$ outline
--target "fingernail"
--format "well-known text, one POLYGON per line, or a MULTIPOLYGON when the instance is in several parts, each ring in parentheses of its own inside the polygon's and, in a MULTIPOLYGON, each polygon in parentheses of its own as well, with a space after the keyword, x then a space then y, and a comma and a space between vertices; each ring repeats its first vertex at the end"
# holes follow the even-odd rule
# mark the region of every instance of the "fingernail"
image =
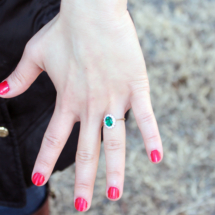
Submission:
POLYGON ((156 150, 153 150, 151 153, 151 158, 152 162, 156 163, 160 161, 161 159, 160 152, 156 150))
POLYGON ((33 176, 32 181, 36 186, 38 186, 42 185, 45 179, 43 175, 39 173, 35 173, 33 176))
POLYGON ((2 81, 4 82, 0 83, 0 95, 3 95, 7 93, 10 89, 8 84, 7 81, 2 81))
POLYGON ((108 197, 111 199, 115 199, 119 198, 119 189, 115 187, 110 187, 108 191, 108 197))
POLYGON ((75 206, 76 210, 81 211, 85 211, 87 208, 87 201, 85 199, 78 197, 80 198, 77 198, 75 202, 75 206))

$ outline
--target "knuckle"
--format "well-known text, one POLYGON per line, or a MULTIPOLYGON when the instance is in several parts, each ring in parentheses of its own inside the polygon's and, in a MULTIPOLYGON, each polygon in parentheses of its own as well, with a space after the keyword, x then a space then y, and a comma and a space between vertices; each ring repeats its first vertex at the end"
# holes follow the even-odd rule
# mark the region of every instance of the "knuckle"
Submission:
POLYGON ((132 82, 131 82, 130 86, 131 90, 131 96, 133 96, 144 93, 144 92, 149 93, 150 93, 150 89, 149 82, 147 77, 144 77, 144 78, 140 80, 136 80, 132 82))
POLYGON ((145 138, 146 140, 146 142, 157 142, 159 138, 158 135, 153 135, 149 136, 145 138))
MULTIPOLYGON (((59 102, 60 100, 59 104, 63 107, 68 106, 71 102, 72 99, 71 96, 72 98, 71 91, 69 95, 68 91, 69 93, 70 89, 64 89, 64 93, 60 95, 60 97, 59 102)), ((67 88, 69 87, 64 87, 67 88)))
POLYGON ((140 122, 145 124, 146 123, 152 123, 154 118, 152 113, 145 113, 147 114, 143 114, 138 117, 138 119, 140 122))
POLYGON ((80 189, 84 189, 88 190, 92 188, 91 187, 90 184, 82 182, 80 182, 76 184, 76 188, 80 189))
POLYGON ((96 96, 90 95, 88 99, 87 100, 87 118, 90 120, 94 118, 96 116, 102 112, 100 110, 103 108, 99 109, 97 108, 102 106, 101 105, 99 102, 99 98, 94 97, 96 96))
POLYGON ((119 171, 107 171, 107 175, 110 176, 114 176, 116 178, 120 178, 122 175, 123 174, 119 171))
POLYGON ((69 104, 68 105, 62 104, 64 105, 60 105, 60 113, 64 115, 67 115, 72 113, 72 111, 69 104))
POLYGON ((45 145, 49 148, 53 149, 54 147, 54 149, 57 148, 61 148, 62 143, 61 142, 58 138, 52 135, 45 135, 44 138, 45 141, 45 145))
POLYGON ((31 40, 29 41, 28 42, 25 47, 24 52, 25 55, 32 55, 35 51, 35 47, 36 47, 32 41, 31 40))
POLYGON ((48 161, 43 159, 39 159, 38 162, 39 165, 45 167, 47 169, 48 169, 52 166, 51 165, 48 161))
POLYGON ((26 78, 22 73, 17 70, 15 70, 11 78, 12 78, 12 80, 19 88, 19 86, 23 86, 26 82, 26 78))
POLYGON ((33 47, 31 43, 29 42, 31 41, 27 42, 26 47, 25 45, 24 53, 28 55, 29 54, 32 52, 33 47))
POLYGON ((68 95, 68 93, 64 93, 64 94, 57 98, 57 106, 58 106, 61 113, 67 115, 67 114, 71 114, 73 112, 72 110, 71 101, 75 101, 74 100, 71 95, 68 95))
POLYGON ((78 150, 76 154, 76 161, 84 164, 89 163, 93 163, 94 159, 94 156, 86 150, 78 150))
POLYGON ((25 47, 23 55, 28 58, 31 58, 36 60, 37 59, 38 61, 38 57, 41 56, 42 53, 41 52, 40 46, 36 40, 32 38, 33 39, 29 40, 25 47))
MULTIPOLYGON (((93 108, 97 106, 97 101, 95 96, 91 95, 89 95, 87 100, 87 104, 88 106, 93 108)), ((90 94, 92 94, 91 92, 90 94)))
POLYGON ((123 147, 123 145, 121 141, 119 140, 115 140, 111 139, 113 140, 106 141, 104 144, 106 150, 110 151, 114 151, 121 150, 123 147))

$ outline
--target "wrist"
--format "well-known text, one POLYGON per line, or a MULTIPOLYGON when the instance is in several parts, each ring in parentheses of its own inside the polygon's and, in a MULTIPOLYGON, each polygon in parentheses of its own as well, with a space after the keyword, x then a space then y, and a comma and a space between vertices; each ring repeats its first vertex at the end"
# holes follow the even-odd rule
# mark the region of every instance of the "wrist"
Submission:
POLYGON ((68 18, 73 17, 77 15, 81 17, 79 18, 86 19, 93 19, 97 18, 102 19, 118 17, 123 16, 127 10, 127 0, 76 0, 62 0, 61 3, 61 7, 60 12, 63 17, 67 17, 68 18))

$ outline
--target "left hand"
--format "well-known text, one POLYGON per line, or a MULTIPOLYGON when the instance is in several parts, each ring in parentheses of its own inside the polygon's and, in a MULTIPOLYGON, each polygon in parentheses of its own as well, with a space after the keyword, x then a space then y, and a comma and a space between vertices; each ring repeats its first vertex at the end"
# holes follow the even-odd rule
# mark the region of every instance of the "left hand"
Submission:
MULTIPOLYGON (((149 85, 143 56, 132 20, 125 6, 120 9, 110 13, 104 7, 102 11, 85 6, 86 1, 79 0, 71 12, 63 0, 59 14, 39 31, 27 44, 22 58, 14 72, 0 86, 8 86, 1 97, 6 98, 17 96, 25 91, 43 70, 47 72, 55 86, 57 93, 56 105, 55 110, 44 137, 33 171, 33 182, 37 185, 43 185, 48 181, 57 160, 67 140, 76 121, 81 121, 81 125, 76 160, 75 205, 78 210, 85 211, 90 208, 100 151, 100 133, 104 116, 111 113, 116 119, 123 118, 126 111, 132 107, 135 117, 144 140, 149 159, 153 162, 160 162, 163 156, 162 145, 157 125, 150 102, 149 85)), ((124 179, 125 155, 125 121, 117 121, 113 129, 103 128, 106 159, 107 177, 106 195, 110 200, 117 200, 122 196, 124 179)))

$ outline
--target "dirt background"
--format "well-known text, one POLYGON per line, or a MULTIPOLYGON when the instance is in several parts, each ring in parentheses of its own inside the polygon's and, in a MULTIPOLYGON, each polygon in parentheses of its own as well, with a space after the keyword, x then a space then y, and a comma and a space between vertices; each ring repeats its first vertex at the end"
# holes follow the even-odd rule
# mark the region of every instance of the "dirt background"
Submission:
MULTIPOLYGON (((124 193, 122 199, 117 202, 110 202, 105 196, 105 159, 104 152, 102 147, 97 177, 91 209, 85 214, 90 215, 215 215, 215 93, 215 0, 129 0, 129 8, 135 24, 146 62, 150 81, 152 103, 159 126, 164 148, 164 161, 158 165, 153 165, 148 161, 142 138, 132 114, 127 123, 127 149, 124 193)), ((51 187, 56 196, 51 201, 51 215, 75 215, 80 213, 74 209, 73 202, 74 180, 75 165, 62 172, 54 174, 51 179, 51 187)))

